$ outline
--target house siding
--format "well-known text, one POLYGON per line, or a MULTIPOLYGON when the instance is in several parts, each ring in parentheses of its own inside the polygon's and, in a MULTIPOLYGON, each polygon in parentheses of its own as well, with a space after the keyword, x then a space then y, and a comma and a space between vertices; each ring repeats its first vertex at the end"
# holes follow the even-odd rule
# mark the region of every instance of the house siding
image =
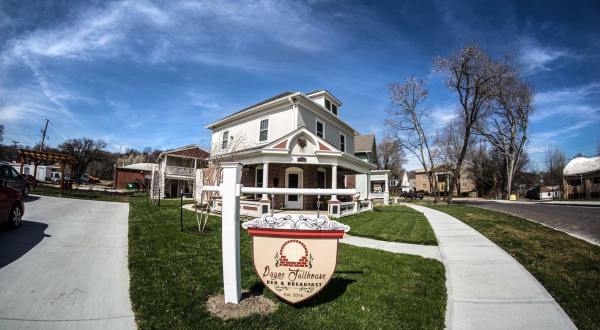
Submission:
POLYGON ((211 154, 217 154, 221 152, 222 132, 229 131, 230 141, 238 148, 227 150, 231 152, 240 149, 251 148, 259 145, 263 145, 275 140, 295 129, 293 121, 289 119, 293 117, 293 112, 291 104, 282 107, 278 107, 270 110, 262 111, 257 114, 247 117, 238 120, 219 127, 213 130, 211 141, 211 154), (259 131, 260 121, 265 118, 269 118, 269 129, 267 141, 259 143, 259 131))
POLYGON ((346 138, 346 153, 354 154, 354 136, 352 132, 342 128, 330 121, 325 116, 320 116, 300 104, 298 107, 298 128, 303 126, 315 134, 316 130, 316 118, 317 119, 325 124, 325 134, 324 138, 325 140, 339 149, 340 147, 340 133, 345 134, 346 138))

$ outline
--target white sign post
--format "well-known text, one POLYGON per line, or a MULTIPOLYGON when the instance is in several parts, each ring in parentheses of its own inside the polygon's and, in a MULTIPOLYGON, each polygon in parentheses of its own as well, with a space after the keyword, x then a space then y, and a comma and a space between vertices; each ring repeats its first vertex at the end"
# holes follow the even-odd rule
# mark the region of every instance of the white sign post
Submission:
POLYGON ((225 162, 220 164, 222 171, 222 183, 218 186, 202 186, 201 192, 213 191, 219 193, 222 199, 222 252, 223 272, 224 294, 225 303, 231 303, 238 304, 241 299, 242 292, 241 287, 240 244, 240 225, 239 221, 240 203, 240 193, 269 194, 301 194, 324 195, 356 195, 356 189, 333 189, 289 188, 243 187, 240 183, 242 165, 236 162, 225 162))
POLYGON ((241 299, 241 278, 240 255, 240 234, 239 211, 240 190, 241 186, 239 185, 242 166, 238 163, 228 163, 221 163, 222 170, 223 181, 220 187, 220 192, 222 199, 222 247, 223 269, 224 295, 225 303, 233 303, 237 304, 241 299))

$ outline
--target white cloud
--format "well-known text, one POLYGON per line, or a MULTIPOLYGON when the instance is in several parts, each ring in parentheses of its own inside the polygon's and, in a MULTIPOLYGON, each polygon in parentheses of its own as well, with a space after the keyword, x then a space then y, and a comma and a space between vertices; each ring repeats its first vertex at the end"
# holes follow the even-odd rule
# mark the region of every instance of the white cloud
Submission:
POLYGON ((578 123, 585 122, 590 123, 598 119, 600 115, 600 107, 598 106, 597 99, 600 95, 600 83, 593 83, 586 85, 566 88, 535 93, 534 104, 535 111, 530 119, 535 122, 551 118, 557 118, 568 119, 568 121, 578 123))
POLYGON ((457 117, 456 106, 452 104, 446 105, 438 105, 434 106, 428 114, 432 121, 432 125, 436 128, 440 128, 445 126, 451 122, 457 117))
POLYGON ((567 57, 573 57, 572 53, 565 49, 553 48, 541 46, 534 39, 526 38, 521 40, 518 56, 520 62, 524 67, 525 72, 528 74, 532 74, 541 71, 548 71, 552 69, 551 65, 559 59, 567 57))
POLYGON ((144 1, 124 1, 112 3, 101 9, 89 9, 79 14, 73 20, 47 30, 38 30, 11 41, 13 51, 23 55, 84 60, 124 57, 146 63, 164 63, 172 61, 196 61, 211 65, 256 69, 271 64, 269 58, 275 48, 306 53, 317 53, 334 48, 341 37, 336 35, 325 22, 312 15, 311 10, 306 4, 293 2, 268 0, 255 2, 212 2, 178 1, 157 5, 144 1))

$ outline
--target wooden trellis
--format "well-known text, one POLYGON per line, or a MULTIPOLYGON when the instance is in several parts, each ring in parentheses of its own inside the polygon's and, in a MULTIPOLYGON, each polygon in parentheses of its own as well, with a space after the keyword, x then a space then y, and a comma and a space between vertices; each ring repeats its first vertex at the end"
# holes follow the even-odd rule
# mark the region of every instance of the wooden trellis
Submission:
MULTIPOLYGON (((60 164, 60 170, 61 174, 60 183, 60 194, 62 194, 64 187, 64 174, 66 165, 72 166, 77 163, 73 157, 66 155, 57 153, 38 151, 33 150, 19 149, 18 153, 20 160, 20 174, 23 174, 23 169, 25 162, 32 161, 37 164, 42 161, 55 162, 60 164)), ((34 171, 34 179, 36 175, 34 171)))

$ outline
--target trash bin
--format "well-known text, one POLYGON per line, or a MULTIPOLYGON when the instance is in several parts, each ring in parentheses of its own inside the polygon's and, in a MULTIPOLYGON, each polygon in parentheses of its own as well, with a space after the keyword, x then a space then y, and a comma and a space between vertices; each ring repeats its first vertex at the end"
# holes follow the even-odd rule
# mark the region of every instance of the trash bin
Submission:
POLYGON ((252 238, 253 258, 255 270, 263 283, 278 296, 292 304, 300 302, 310 298, 315 295, 327 285, 336 268, 338 252, 338 242, 351 227, 332 220, 325 216, 289 214, 265 214, 261 217, 241 224, 252 238))

